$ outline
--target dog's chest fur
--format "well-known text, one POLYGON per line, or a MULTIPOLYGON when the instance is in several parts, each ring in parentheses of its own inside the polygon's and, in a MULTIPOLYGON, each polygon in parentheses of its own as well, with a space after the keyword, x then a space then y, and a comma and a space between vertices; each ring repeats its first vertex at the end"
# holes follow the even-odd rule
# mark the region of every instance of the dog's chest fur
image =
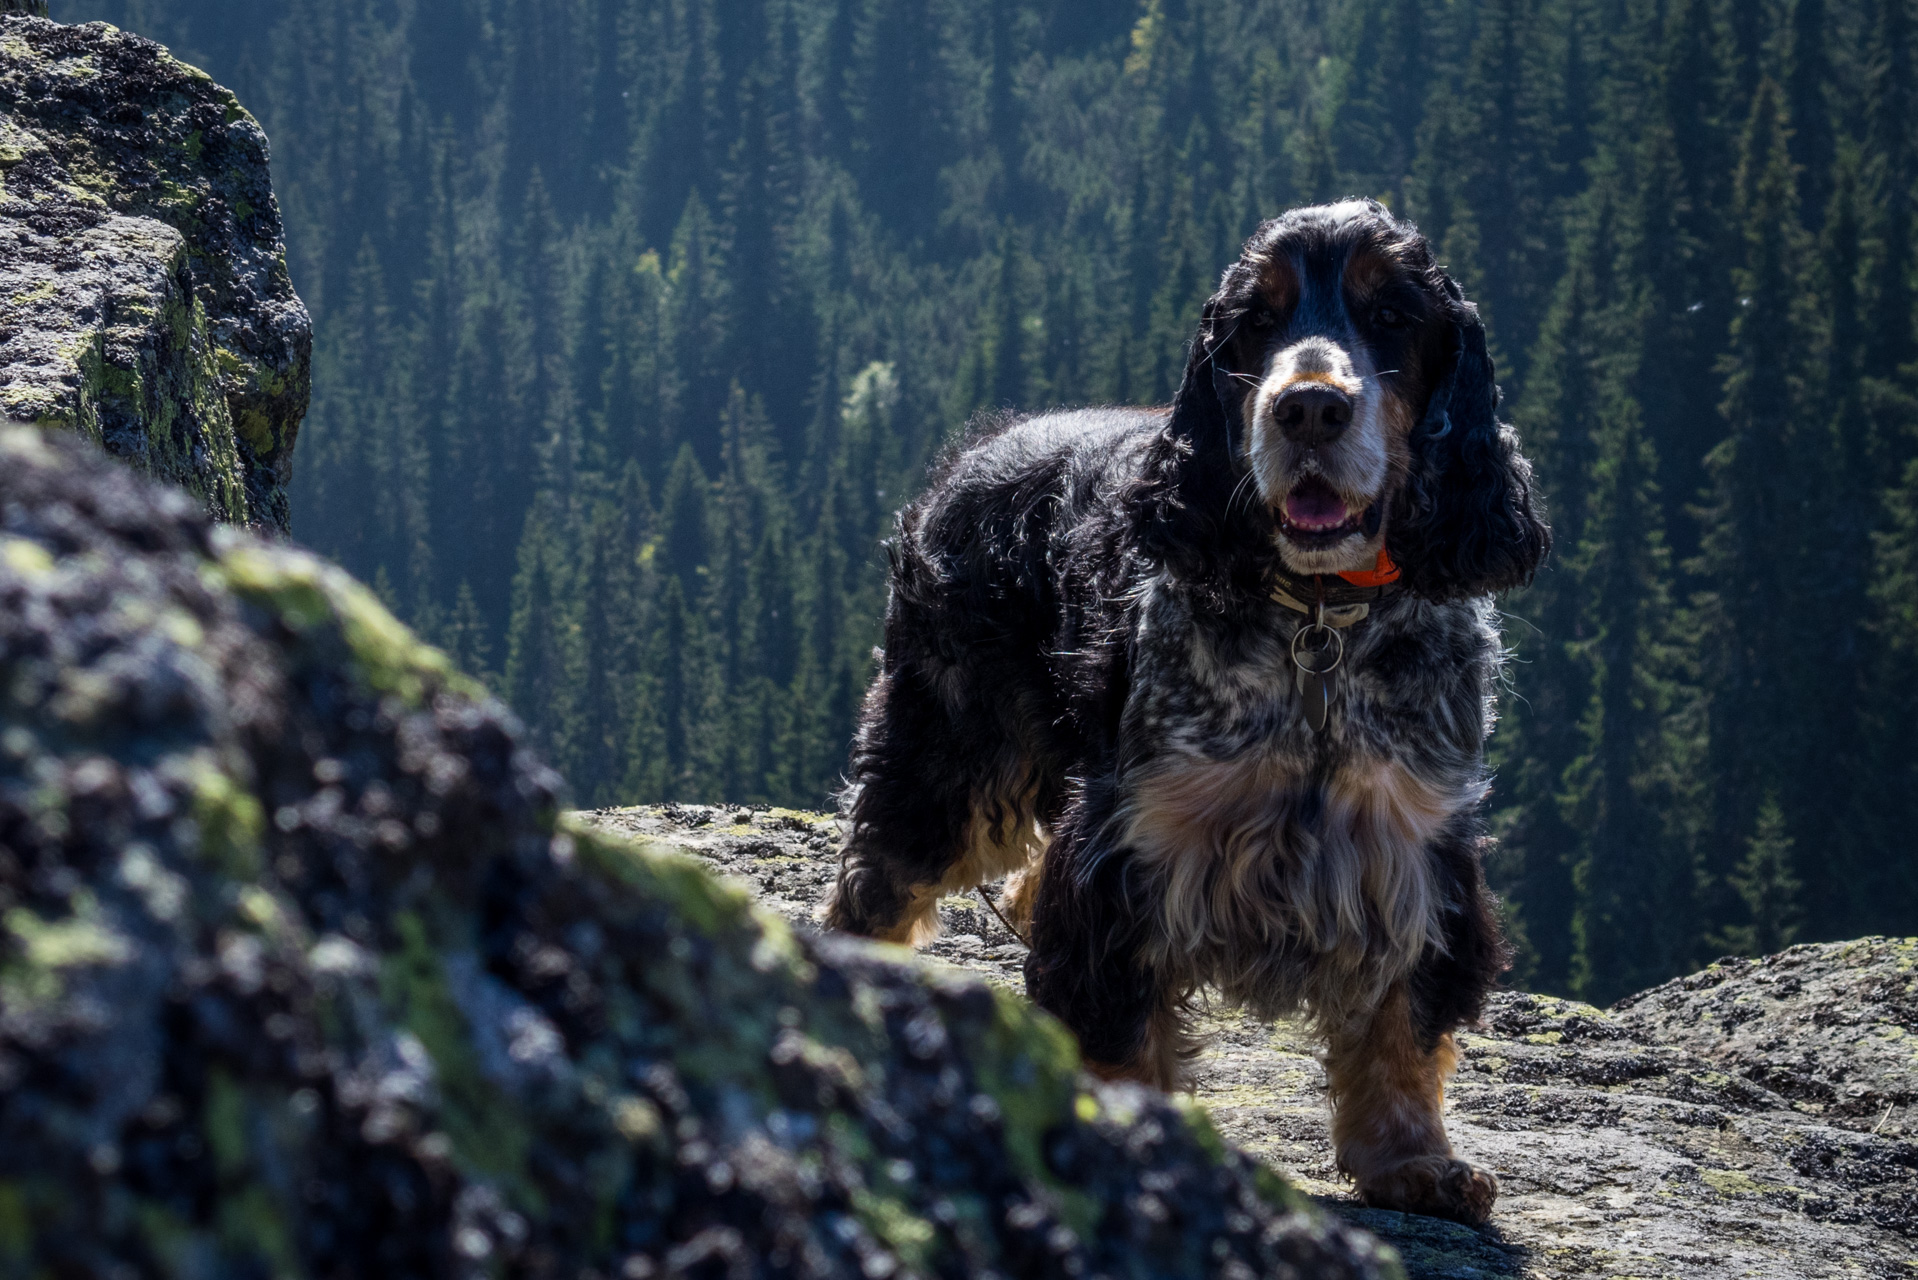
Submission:
POLYGON ((1486 789, 1481 758, 1499 649, 1488 606, 1399 600, 1348 631, 1332 720, 1321 733, 1306 724, 1288 647, 1301 616, 1277 604, 1253 620, 1219 621, 1198 613, 1162 579, 1148 586, 1141 604, 1135 681, 1125 720, 1126 766, 1118 815, 1123 841, 1151 876, 1161 905, 1152 959, 1191 989, 1208 982, 1268 1018, 1302 1008, 1322 1018, 1372 1001, 1441 939, 1442 892, 1427 846, 1455 817, 1477 805, 1486 789))

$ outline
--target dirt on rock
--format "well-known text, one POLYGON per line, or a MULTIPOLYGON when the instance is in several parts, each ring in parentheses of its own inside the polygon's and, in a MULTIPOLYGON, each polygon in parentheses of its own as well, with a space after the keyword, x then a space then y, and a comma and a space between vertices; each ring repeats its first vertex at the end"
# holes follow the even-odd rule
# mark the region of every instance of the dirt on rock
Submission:
MULTIPOLYGON (((1524 1277, 1529 1279, 1910 1277, 1918 1268, 1918 1071, 1918 939, 1802 946, 1760 961, 1727 961, 1602 1010, 1573 1001, 1517 992, 1495 994, 1484 1025, 1461 1035, 1462 1067, 1448 1095, 1447 1123, 1460 1154, 1498 1173, 1503 1195, 1486 1229, 1363 1208, 1334 1171, 1316 1046, 1296 1025, 1263 1026, 1224 1008, 1208 1017, 1211 1040, 1199 1064, 1197 1097, 1223 1135, 1317 1197, 1322 1204, 1395 1244, 1413 1278, 1524 1277)), ((736 807, 672 806, 586 813, 588 824, 680 847, 747 886, 764 904, 801 923, 813 920, 834 872, 839 827, 828 815, 736 807)), ((926 948, 928 956, 1018 992, 1025 949, 975 896, 941 903, 942 936, 926 948)))

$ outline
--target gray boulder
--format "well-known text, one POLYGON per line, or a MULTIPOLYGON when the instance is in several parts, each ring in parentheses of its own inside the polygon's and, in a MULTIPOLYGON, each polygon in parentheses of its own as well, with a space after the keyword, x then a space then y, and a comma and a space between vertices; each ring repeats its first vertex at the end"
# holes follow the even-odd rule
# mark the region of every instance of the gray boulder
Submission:
POLYGON ((560 781, 521 746, 517 724, 335 567, 212 522, 186 495, 142 479, 67 434, 0 426, 0 1275, 64 1277, 761 1276, 1384 1277, 1398 1270, 1372 1238, 1323 1214, 1217 1135, 1201 1112, 1141 1089, 1101 1087, 1079 1073, 1070 1036, 1001 987, 885 949, 799 931, 666 847, 560 821, 560 781))
POLYGON ((266 136, 232 95, 155 44, 100 23, 72 27, 11 12, 0 14, 0 417, 74 430, 140 469, 189 489, 219 519, 285 530, 291 455, 310 390, 311 326, 288 275, 281 222, 269 179, 266 136))

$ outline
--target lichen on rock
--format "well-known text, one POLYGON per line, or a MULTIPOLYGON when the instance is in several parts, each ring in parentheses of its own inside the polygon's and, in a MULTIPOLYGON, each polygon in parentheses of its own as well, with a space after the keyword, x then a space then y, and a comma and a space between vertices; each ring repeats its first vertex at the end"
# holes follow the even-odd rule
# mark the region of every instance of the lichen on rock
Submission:
POLYGON ((1092 1083, 1065 1031, 1002 988, 880 948, 795 928, 683 857, 560 820, 561 782, 522 747, 517 725, 334 567, 210 521, 190 498, 137 476, 62 434, 0 425, 0 1274, 39 1276, 1178 1276, 1367 1277, 1397 1274, 1388 1251, 1314 1208, 1219 1138, 1202 1116, 1141 1090, 1092 1083))
POLYGON ((0 15, 0 294, 0 417, 76 431, 151 474, 185 486, 219 519, 286 529, 291 454, 310 391, 311 326, 287 272, 281 222, 269 181, 265 135, 232 95, 155 44, 100 23, 73 27, 10 12, 0 15))

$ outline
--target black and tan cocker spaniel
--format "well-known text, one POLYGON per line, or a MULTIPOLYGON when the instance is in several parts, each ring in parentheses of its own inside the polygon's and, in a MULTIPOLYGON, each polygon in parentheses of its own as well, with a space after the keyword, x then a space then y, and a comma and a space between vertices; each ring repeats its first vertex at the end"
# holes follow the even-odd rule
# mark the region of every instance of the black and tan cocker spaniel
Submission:
POLYGON ((1008 875, 1007 916, 1029 924, 1028 992, 1074 1031, 1093 1070, 1175 1088, 1194 1049, 1187 1010, 1206 987, 1266 1018, 1304 1012, 1324 1037, 1337 1159, 1368 1203, 1477 1221, 1489 1214, 1497 1182, 1454 1157, 1440 1114, 1458 1026, 1474 1019, 1507 954, 1481 870, 1485 742, 1503 652, 1490 596, 1530 580, 1550 542, 1515 433, 1495 418, 1499 399, 1480 318, 1415 229, 1372 202, 1299 209, 1260 227, 1208 303, 1170 410, 1092 409, 999 422, 949 457, 898 522, 881 670, 866 700, 844 799, 850 834, 827 917, 831 926, 888 940, 917 943, 937 927, 937 899, 1008 875))

